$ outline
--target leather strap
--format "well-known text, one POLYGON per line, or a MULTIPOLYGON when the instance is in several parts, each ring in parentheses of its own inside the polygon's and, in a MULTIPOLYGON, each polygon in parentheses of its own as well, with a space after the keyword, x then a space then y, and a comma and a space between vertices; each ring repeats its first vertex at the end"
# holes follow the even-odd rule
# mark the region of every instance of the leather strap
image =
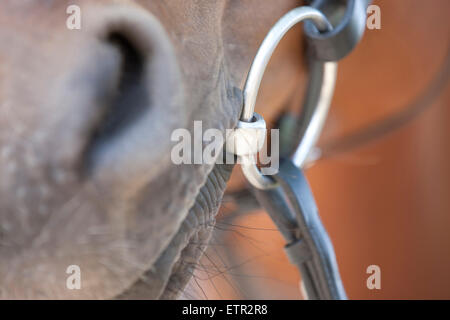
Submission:
POLYGON ((268 190, 255 190, 255 195, 262 205, 268 212, 288 243, 284 249, 290 260, 301 271, 302 277, 309 299, 346 299, 345 291, 339 273, 333 247, 326 231, 321 222, 314 199, 306 179, 302 172, 289 160, 284 160, 280 167, 279 173, 273 177, 278 181, 278 187, 268 190))

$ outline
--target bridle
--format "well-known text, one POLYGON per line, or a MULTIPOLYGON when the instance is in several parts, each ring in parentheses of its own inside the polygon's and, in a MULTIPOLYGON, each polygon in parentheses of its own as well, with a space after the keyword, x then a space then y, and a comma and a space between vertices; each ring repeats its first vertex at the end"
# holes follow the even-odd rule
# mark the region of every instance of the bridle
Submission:
POLYGON ((340 276, 332 243, 320 220, 312 193, 302 171, 320 134, 328 113, 334 90, 337 73, 337 62, 352 51, 363 35, 366 18, 366 9, 370 1, 364 0, 337 1, 333 0, 316 0, 309 6, 299 7, 288 12, 272 27, 259 48, 248 74, 244 89, 242 114, 236 129, 230 138, 235 143, 227 144, 226 149, 240 158, 241 167, 259 203, 268 213, 286 241, 285 251, 291 263, 298 268, 302 276, 302 288, 309 299, 346 299, 346 295, 340 276), (266 126, 263 118, 254 111, 258 91, 266 67, 274 50, 285 34, 296 24, 305 21, 305 34, 308 42, 310 79, 302 111, 290 136, 296 137, 289 144, 287 157, 282 161, 278 173, 272 176, 264 175, 256 164, 257 153, 264 143, 266 126), (343 12, 336 9, 340 6, 346 9, 338 24, 334 28, 322 12, 343 12))

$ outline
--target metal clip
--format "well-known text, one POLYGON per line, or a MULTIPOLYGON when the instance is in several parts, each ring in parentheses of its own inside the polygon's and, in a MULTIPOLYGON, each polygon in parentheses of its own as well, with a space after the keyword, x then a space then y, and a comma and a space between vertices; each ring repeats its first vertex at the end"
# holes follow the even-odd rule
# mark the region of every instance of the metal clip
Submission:
POLYGON ((339 61, 350 53, 360 41, 364 33, 367 15, 366 10, 371 1, 369 0, 315 0, 311 2, 310 6, 323 12, 329 20, 338 22, 334 27, 332 31, 326 32, 322 32, 316 28, 314 24, 310 22, 305 22, 304 30, 308 43, 308 48, 315 60, 322 61, 339 61))
POLYGON ((239 121, 237 126, 230 135, 227 139, 226 144, 226 148, 227 152, 237 155, 239 157, 244 157, 256 155, 263 146, 265 141, 266 129, 266 124, 263 118, 259 114, 255 113, 254 114, 252 121, 248 122, 243 121, 239 121))

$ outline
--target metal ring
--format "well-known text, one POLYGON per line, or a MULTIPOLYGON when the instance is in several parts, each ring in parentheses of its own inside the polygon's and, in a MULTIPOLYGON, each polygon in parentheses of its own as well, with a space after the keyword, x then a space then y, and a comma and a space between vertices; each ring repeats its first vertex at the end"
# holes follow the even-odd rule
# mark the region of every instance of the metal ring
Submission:
MULTIPOLYGON (((256 100, 263 75, 272 54, 283 37, 294 25, 305 20, 311 20, 319 31, 323 32, 332 31, 332 26, 324 15, 316 9, 304 6, 292 10, 286 14, 274 25, 265 38, 259 49, 251 66, 246 82, 244 90, 244 101, 243 108, 240 120, 248 122, 252 120, 256 100)), ((298 167, 302 167, 309 152, 319 136, 327 115, 334 89, 337 72, 337 62, 328 62, 319 64, 323 68, 322 77, 319 87, 319 91, 317 95, 308 92, 306 100, 311 102, 304 106, 309 110, 302 110, 307 116, 304 122, 305 126, 303 130, 304 134, 293 156, 293 161, 298 167)), ((267 189, 276 186, 276 182, 269 176, 263 175, 259 170, 254 159, 248 158, 241 166, 244 174, 248 180, 255 188, 262 189, 267 189)))
POLYGON ((240 120, 247 122, 251 121, 254 111, 256 100, 261 82, 263 76, 268 63, 274 51, 285 34, 296 24, 305 20, 311 20, 319 31, 324 32, 328 32, 332 30, 332 26, 324 15, 319 10, 309 7, 304 6, 293 9, 283 16, 271 29, 263 41, 254 59, 247 77, 244 89, 244 104, 240 120))

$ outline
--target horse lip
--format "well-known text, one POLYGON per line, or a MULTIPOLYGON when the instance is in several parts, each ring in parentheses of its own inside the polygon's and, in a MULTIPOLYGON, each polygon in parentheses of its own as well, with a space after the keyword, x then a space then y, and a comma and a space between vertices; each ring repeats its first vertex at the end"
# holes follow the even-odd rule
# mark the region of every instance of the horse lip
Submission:
POLYGON ((141 276, 141 279, 136 282, 123 293, 116 298, 121 299, 169 299, 176 298, 178 294, 182 291, 192 275, 192 268, 201 257, 205 246, 207 245, 215 223, 215 218, 226 187, 226 183, 232 171, 233 165, 215 165, 202 186, 197 193, 196 198, 186 217, 166 248, 160 255, 150 269, 141 276), (196 243, 194 246, 191 240, 196 237, 196 243))

